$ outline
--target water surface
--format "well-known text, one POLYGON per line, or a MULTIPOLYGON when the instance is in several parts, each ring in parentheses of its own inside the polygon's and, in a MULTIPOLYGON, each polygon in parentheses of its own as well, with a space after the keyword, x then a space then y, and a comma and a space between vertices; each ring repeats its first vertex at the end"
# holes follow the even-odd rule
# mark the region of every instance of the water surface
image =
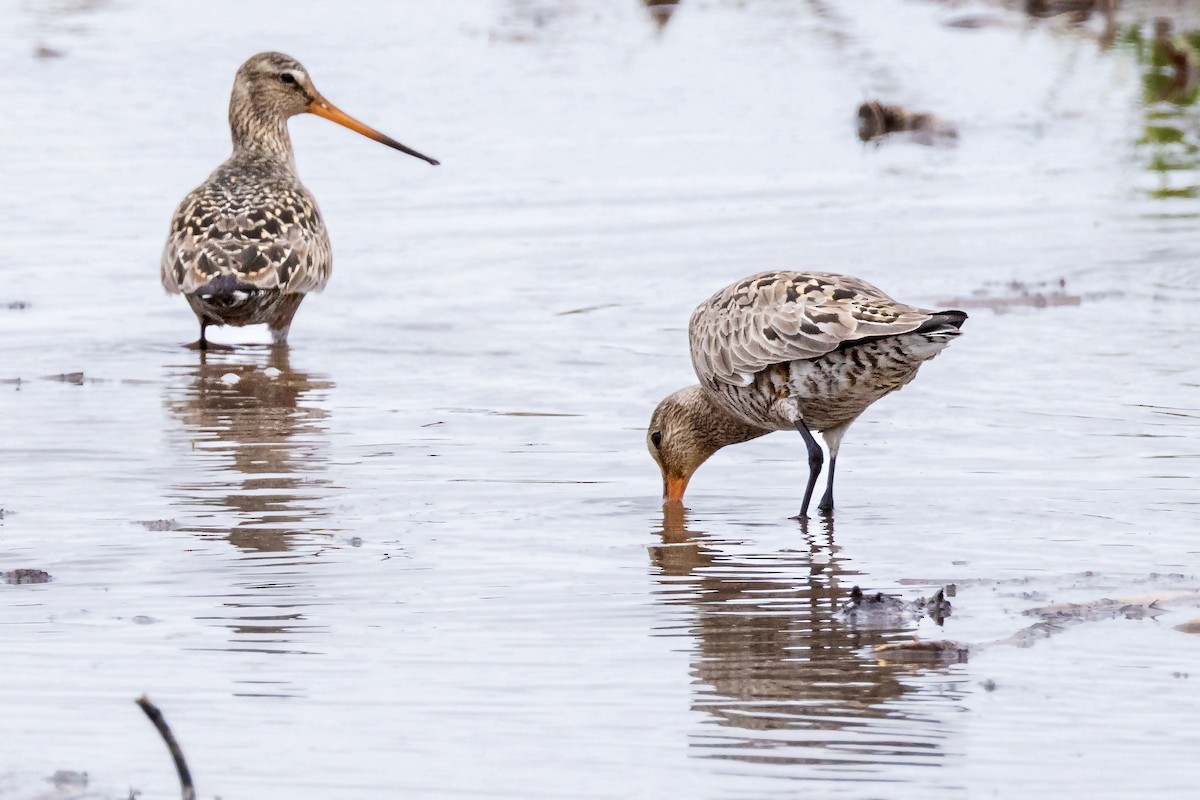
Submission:
POLYGON ((1195 111, 1186 96, 1152 97, 1154 63, 1136 4, 1108 37, 1101 22, 1032 21, 989 4, 729 2, 556 2, 367 3, 333 12, 280 3, 210 3, 200 15, 134 2, 5 6, 0 85, 6 109, 0 318, 0 570, 45 569, 53 582, 1 586, 0 797, 168 797, 177 790, 166 752, 131 700, 146 691, 172 721, 205 797, 757 798, 785 794, 885 798, 1190 796, 1198 778, 1200 640, 1173 627, 1200 615, 1186 595, 1200 587, 1200 368, 1191 354, 1200 289, 1195 111), (858 274, 913 304, 967 307, 966 335, 852 427, 841 452, 836 518, 794 522, 805 473, 801 440, 780 433, 718 454, 692 481, 687 514, 664 516, 643 429, 657 400, 691 381, 685 322, 695 304, 735 278, 775 266, 858 274), (220 331, 217 339, 251 343, 229 354, 182 350, 197 334, 190 310, 158 288, 157 259, 174 204, 228 153, 224 111, 236 65, 267 47, 295 54, 338 106, 443 162, 436 170, 312 117, 292 121, 299 170, 324 210, 336 253, 333 281, 299 310, 288 353, 272 352, 261 332, 220 331), (858 103, 874 97, 939 114, 959 130, 954 146, 858 142, 853 127, 858 103), (854 585, 916 599, 951 581, 959 586, 951 618, 853 626, 837 612, 854 585), (1157 616, 1069 624, 1027 648, 1009 642, 1039 605, 1161 595, 1157 616), (967 662, 904 662, 873 650, 915 636, 968 643, 967 662), (48 780, 61 769, 88 774, 88 785, 48 780), (976 11, 988 24, 955 24, 976 11))

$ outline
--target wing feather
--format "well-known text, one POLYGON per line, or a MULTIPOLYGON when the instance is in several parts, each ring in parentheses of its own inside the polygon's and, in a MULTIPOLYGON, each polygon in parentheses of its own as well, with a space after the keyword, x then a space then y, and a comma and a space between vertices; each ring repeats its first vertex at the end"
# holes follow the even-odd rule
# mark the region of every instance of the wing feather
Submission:
POLYGON ((330 277, 332 259, 325 227, 316 204, 302 187, 243 182, 240 186, 220 170, 186 197, 175 212, 161 261, 161 281, 167 292, 188 294, 197 290, 220 274, 235 274, 239 281, 265 289, 279 289, 285 293, 320 291, 330 277))
POLYGON ((816 272, 773 271, 756 274, 730 285, 700 305, 692 315, 689 328, 693 365, 702 382, 717 381, 735 385, 747 385, 756 373, 774 364, 817 358, 855 340, 908 333, 926 324, 936 312, 899 303, 871 284, 850 276, 816 272))

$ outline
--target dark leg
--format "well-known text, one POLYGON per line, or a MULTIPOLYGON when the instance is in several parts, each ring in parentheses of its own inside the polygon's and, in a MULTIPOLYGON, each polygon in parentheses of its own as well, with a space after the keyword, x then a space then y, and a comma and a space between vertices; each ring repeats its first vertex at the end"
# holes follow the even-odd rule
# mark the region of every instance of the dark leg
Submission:
POLYGON ((206 338, 206 329, 210 323, 207 319, 201 319, 201 328, 200 337, 197 341, 185 346, 186 348, 203 352, 214 350, 225 351, 231 351, 235 349, 233 346, 216 343, 209 343, 206 338))
POLYGON ((206 339, 206 328, 208 324, 207 320, 201 317, 200 320, 200 336, 198 340, 185 346, 186 348, 195 350, 204 351, 209 350, 209 344, 206 339))
POLYGON ((803 420, 796 420, 795 427, 804 439, 808 452, 808 461, 810 472, 800 512, 798 519, 807 517, 808 507, 824 460, 824 456, 820 446, 812 435, 803 420))
POLYGON ((827 478, 827 487, 819 506, 820 510, 826 512, 832 511, 834 507, 833 492, 834 475, 835 471, 837 458, 836 454, 832 454, 830 458, 830 463, 827 478))
POLYGON ((292 320, 305 296, 304 294, 286 294, 281 296, 268 324, 272 337, 273 347, 286 347, 288 334, 292 320))

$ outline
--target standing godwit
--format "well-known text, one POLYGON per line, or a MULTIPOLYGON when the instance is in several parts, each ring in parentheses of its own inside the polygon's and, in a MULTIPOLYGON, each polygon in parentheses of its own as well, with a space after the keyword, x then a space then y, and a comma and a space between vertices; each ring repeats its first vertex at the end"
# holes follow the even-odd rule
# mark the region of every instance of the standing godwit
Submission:
POLYGON ((291 321, 306 293, 322 290, 331 273, 331 247, 317 204, 298 178, 286 120, 303 112, 318 115, 386 145, 435 165, 440 163, 360 123, 331 104, 317 91, 303 65, 282 53, 264 52, 249 58, 236 73, 228 112, 234 153, 181 202, 174 215, 161 262, 162 285, 170 293, 183 293, 200 322, 200 339, 192 346, 207 349, 206 326, 268 324, 275 344, 285 344, 291 321))
POLYGON ((655 409, 647 433, 647 447, 663 473, 665 503, 680 503, 692 473, 718 449, 780 430, 797 429, 806 443, 810 471, 799 517, 805 517, 825 457, 811 431, 821 431, 830 451, 827 487, 819 507, 827 511, 833 509, 833 479, 840 442, 849 425, 873 402, 910 382, 923 362, 932 358, 957 336, 967 316, 963 311, 931 311, 897 303, 877 288, 855 277, 827 273, 779 271, 755 274, 721 290, 694 310, 689 325, 692 361, 701 384, 679 390, 665 398, 655 409))

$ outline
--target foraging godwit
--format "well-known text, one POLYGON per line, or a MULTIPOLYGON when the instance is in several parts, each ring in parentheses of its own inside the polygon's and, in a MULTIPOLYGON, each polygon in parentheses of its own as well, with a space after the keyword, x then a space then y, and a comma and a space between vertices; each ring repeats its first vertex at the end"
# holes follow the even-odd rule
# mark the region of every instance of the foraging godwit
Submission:
POLYGON ((318 115, 395 149, 434 164, 440 163, 360 123, 331 104, 317 91, 303 65, 282 53, 266 52, 251 57, 237 70, 228 111, 234 152, 207 180, 185 197, 175 213, 162 258, 161 280, 168 293, 183 293, 200 322, 199 350, 208 348, 205 332, 208 325, 268 324, 275 344, 285 344, 292 319, 306 293, 322 290, 331 272, 331 245, 316 202, 297 176, 287 120, 303 112, 318 115))
POLYGON ((833 509, 833 479, 840 442, 849 425, 873 402, 911 381, 922 363, 936 356, 959 332, 967 316, 963 311, 930 311, 896 302, 874 286, 854 277, 827 273, 779 271, 756 274, 724 288, 696 309, 689 323, 692 362, 701 383, 670 394, 655 408, 647 433, 647 445, 663 474, 665 503, 680 503, 693 472, 718 449, 780 430, 798 430, 807 447, 810 472, 799 517, 804 518, 823 463, 823 452, 810 431, 821 431, 831 454, 826 490, 818 508, 833 509))

